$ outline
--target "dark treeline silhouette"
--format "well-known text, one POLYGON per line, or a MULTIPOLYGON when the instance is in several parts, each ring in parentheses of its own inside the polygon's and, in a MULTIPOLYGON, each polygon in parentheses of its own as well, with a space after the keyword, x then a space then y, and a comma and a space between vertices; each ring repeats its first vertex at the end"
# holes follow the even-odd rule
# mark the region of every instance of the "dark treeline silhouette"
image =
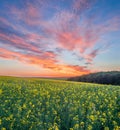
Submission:
POLYGON ((84 75, 76 77, 72 77, 67 80, 71 81, 86 82, 94 83, 105 84, 120 85, 120 71, 112 71, 108 72, 101 72, 93 73, 86 75, 84 75))

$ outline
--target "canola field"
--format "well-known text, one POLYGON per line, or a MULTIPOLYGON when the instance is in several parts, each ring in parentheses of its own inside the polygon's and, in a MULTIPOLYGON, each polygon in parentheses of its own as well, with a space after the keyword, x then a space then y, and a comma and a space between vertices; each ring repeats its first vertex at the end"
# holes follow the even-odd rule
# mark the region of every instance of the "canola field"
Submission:
POLYGON ((120 130, 120 86, 104 85, 93 84, 85 83, 78 83, 59 80, 40 79, 36 78, 18 78, 4 77, 0 77, 0 129, 3 130, 120 130))

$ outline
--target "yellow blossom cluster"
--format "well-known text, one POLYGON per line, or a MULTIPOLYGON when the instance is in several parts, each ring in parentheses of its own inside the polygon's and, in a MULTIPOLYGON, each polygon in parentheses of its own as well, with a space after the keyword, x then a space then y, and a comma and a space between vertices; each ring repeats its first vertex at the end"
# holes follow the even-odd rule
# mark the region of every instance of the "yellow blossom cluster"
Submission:
POLYGON ((0 130, 18 130, 16 129, 25 130, 102 130, 100 129, 107 130, 120 130, 120 86, 104 85, 93 84, 85 83, 79 83, 60 80, 54 80, 34 78, 20 78, 0 77, 0 130))

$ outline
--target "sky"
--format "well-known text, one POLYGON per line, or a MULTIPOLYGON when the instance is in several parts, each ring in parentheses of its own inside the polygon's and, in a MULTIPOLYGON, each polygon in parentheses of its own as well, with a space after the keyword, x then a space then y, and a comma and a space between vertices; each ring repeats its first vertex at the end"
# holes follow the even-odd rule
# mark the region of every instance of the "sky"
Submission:
POLYGON ((0 0, 0 75, 15 76, 31 77, 35 76, 46 77, 65 77, 76 76, 95 72, 104 71, 120 71, 120 6, 120 0, 0 0))

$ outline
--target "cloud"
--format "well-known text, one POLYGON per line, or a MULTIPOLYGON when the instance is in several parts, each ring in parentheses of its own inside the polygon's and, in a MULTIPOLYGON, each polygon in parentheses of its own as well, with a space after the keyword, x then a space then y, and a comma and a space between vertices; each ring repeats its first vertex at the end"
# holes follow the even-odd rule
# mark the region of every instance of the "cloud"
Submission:
POLYGON ((10 10, 9 15, 10 15, 14 18, 13 19, 17 20, 17 22, 21 21, 25 23, 27 25, 31 26, 35 26, 37 23, 37 25, 40 24, 41 17, 42 13, 41 12, 40 7, 33 2, 33 3, 29 1, 25 1, 24 4, 24 6, 20 8, 15 7, 17 6, 12 6, 12 8, 9 8, 9 12, 10 10))
POLYGON ((59 48, 66 49, 70 51, 77 50, 81 53, 83 53, 88 49, 93 48, 96 43, 98 39, 98 34, 97 36, 96 32, 97 34, 96 29, 97 28, 93 29, 92 28, 88 30, 88 28, 81 26, 78 21, 75 21, 75 14, 71 14, 68 12, 61 12, 61 14, 57 17, 53 18, 52 20, 45 25, 44 30, 46 35, 50 38, 54 39, 54 40, 59 48), (54 21, 54 24, 50 22, 53 21, 54 21))
POLYGON ((6 29, 8 27, 9 29, 9 27, 15 30, 16 29, 17 29, 15 25, 10 23, 8 20, 2 17, 0 17, 0 24, 1 22, 0 27, 4 27, 5 25, 6 29))
POLYGON ((0 48, 0 57, 7 59, 14 59, 20 61, 24 63, 34 64, 42 67, 45 68, 55 71, 59 73, 65 74, 76 75, 84 74, 90 72, 85 66, 72 65, 58 64, 57 63, 55 59, 54 61, 55 54, 52 52, 45 52, 42 57, 41 57, 37 55, 24 54, 17 52, 10 51, 6 49, 0 48))
POLYGON ((100 53, 100 49, 94 49, 96 50, 92 50, 89 54, 83 56, 85 59, 87 63, 87 64, 91 64, 94 58, 100 53))
MULTIPOLYGON (((84 24, 82 23, 80 23, 80 18, 79 14, 68 12, 70 11, 64 11, 64 10, 56 14, 52 19, 50 22, 46 23, 44 32, 49 36, 47 37, 53 38, 56 42, 59 48, 65 49, 71 51, 79 51, 79 56, 83 56, 85 60, 90 61, 92 62, 95 57, 101 53, 97 53, 98 51, 98 50, 92 52, 89 54, 88 52, 95 49, 95 48, 99 41, 100 42, 102 36, 110 32, 113 32, 119 30, 120 24, 118 16, 117 17, 113 17, 113 19, 108 18, 108 19, 103 22, 97 24, 98 16, 94 15, 94 17, 90 18, 89 17, 84 19, 83 20, 84 24), (97 54, 95 56, 91 55, 93 54, 93 52, 97 54), (54 23, 52 22, 51 21, 54 21, 54 23)), ((102 42, 101 44, 101 48, 103 46, 102 42)), ((103 44, 108 44, 107 42, 103 44)))
POLYGON ((1 33, 0 35, 0 39, 3 40, 4 40, 5 44, 12 47, 17 49, 21 49, 27 51, 31 51, 37 53, 41 53, 41 51, 35 46, 25 41, 25 39, 21 37, 15 35, 9 36, 1 33))
POLYGON ((92 11, 94 3, 95 5, 95 0, 73 0, 69 8, 63 8, 59 5, 53 6, 49 0, 43 1, 36 0, 36 2, 28 0, 24 2, 24 6, 20 6, 20 8, 14 5, 8 7, 9 12, 5 12, 8 17, 0 17, 0 23, 1 21, 0 30, 0 44, 3 48, 0 48, 0 57, 10 59, 15 59, 26 63, 39 65, 45 68, 63 73, 69 73, 77 75, 81 73, 88 73, 91 71, 85 67, 87 66, 76 65, 72 64, 61 64, 59 57, 61 57, 61 53, 64 51, 67 51, 71 53, 75 52, 75 56, 78 61, 83 61, 88 64, 92 64, 94 58, 102 52, 100 48, 104 45, 100 42, 102 36, 110 32, 118 30, 120 26, 120 21, 119 16, 110 17, 103 21, 99 21, 98 14, 93 11, 92 16, 88 14, 92 11), (100 47, 95 47, 99 44, 100 47), (47 14, 49 11, 49 15, 47 14))
POLYGON ((95 2, 95 0, 73 0, 72 8, 73 8, 74 13, 81 15, 82 13, 92 7, 92 6, 95 2))

